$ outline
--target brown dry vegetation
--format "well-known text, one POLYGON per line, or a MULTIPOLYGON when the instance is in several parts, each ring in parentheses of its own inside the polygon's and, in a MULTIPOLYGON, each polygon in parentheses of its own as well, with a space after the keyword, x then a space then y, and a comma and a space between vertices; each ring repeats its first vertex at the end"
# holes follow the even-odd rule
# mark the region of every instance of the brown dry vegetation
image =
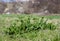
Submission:
POLYGON ((8 3, 0 2, 0 13, 8 13, 6 12, 15 13, 28 13, 26 14, 35 13, 39 13, 39 15, 42 11, 43 13, 41 14, 50 13, 60 13, 60 0, 31 0, 27 2, 18 2, 19 1, 17 0, 17 2, 13 2, 8 3), (21 9, 21 7, 22 7, 22 8, 21 9), (6 9, 7 9, 7 10, 6 11, 6 9))

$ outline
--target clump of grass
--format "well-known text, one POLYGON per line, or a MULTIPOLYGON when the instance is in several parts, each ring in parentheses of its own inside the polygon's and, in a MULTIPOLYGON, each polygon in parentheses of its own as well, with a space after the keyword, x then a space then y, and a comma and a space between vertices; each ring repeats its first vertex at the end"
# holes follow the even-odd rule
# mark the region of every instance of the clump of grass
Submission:
POLYGON ((43 30, 47 29, 52 30, 56 29, 56 25, 51 22, 48 22, 48 19, 47 19, 43 17, 31 16, 26 15, 22 16, 18 16, 18 18, 11 21, 11 23, 9 27, 8 28, 7 27, 5 31, 6 33, 6 34, 10 35, 14 35, 21 34, 19 35, 26 33, 37 31, 38 33, 39 30, 43 30))

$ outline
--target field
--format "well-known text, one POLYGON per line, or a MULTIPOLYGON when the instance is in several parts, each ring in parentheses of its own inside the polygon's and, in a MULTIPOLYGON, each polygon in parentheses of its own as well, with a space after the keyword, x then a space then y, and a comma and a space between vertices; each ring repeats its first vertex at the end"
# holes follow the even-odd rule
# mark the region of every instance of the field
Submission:
MULTIPOLYGON (((22 15, 24 14, 18 15, 13 14, 9 15, 5 15, 4 13, 4 15, 0 15, 0 41, 60 41, 60 15, 49 15, 45 16, 31 15, 24 15, 26 14, 22 15), (10 26, 12 20, 13 22, 16 18, 17 20, 19 16, 20 17, 21 16, 27 17, 25 16, 36 17, 41 18, 42 17, 46 18, 50 20, 49 22, 52 21, 52 23, 56 23, 57 24, 56 29, 51 30, 49 27, 49 29, 45 28, 47 29, 40 29, 37 31, 33 31, 21 34, 22 35, 18 34, 14 35, 16 34, 12 35, 5 34, 5 32, 6 28, 10 26)), ((18 23, 18 25, 19 25, 19 24, 18 23)), ((19 33, 19 32, 18 31, 18 33, 19 33)))

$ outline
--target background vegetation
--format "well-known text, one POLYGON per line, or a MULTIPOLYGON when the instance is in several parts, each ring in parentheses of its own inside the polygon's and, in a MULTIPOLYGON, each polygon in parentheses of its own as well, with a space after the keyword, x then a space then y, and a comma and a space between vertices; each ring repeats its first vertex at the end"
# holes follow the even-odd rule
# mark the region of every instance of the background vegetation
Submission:
POLYGON ((0 12, 1 14, 6 13, 11 13, 9 14, 13 13, 17 13, 15 14, 19 13, 23 13, 27 14, 31 13, 29 14, 35 13, 44 14, 48 13, 47 14, 51 13, 50 14, 54 13, 55 15, 55 13, 58 14, 60 13, 60 0, 24 0, 26 1, 20 0, 9 0, 9 2, 6 1, 8 0, 2 1, 4 0, 0 0, 0 12))

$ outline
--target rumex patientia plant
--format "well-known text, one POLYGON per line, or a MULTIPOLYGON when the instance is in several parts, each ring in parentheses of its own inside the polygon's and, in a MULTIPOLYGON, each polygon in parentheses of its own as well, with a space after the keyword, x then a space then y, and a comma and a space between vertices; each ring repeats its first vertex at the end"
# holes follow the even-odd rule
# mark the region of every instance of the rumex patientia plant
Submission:
POLYGON ((51 21, 50 23, 47 21, 49 20, 43 17, 33 16, 35 17, 29 16, 25 16, 27 15, 23 16, 18 16, 18 19, 16 19, 12 21, 11 22, 10 26, 7 28, 5 32, 6 32, 6 34, 12 35, 16 34, 14 35, 19 34, 21 34, 30 32, 42 30, 48 29, 52 30, 56 29, 56 25, 54 25, 51 21))

